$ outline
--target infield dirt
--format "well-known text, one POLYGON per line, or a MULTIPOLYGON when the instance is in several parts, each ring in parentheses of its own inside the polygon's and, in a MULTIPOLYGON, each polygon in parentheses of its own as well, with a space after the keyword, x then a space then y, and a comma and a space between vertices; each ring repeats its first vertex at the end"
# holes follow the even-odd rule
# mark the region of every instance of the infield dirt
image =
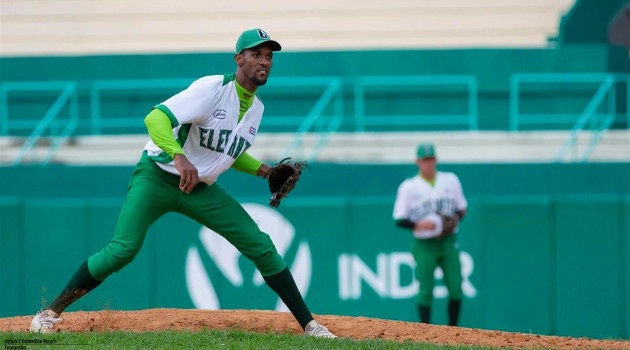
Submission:
MULTIPOLYGON (((325 315, 315 315, 315 318, 340 337, 362 340, 369 339, 380 339, 454 345, 473 345, 491 347, 560 349, 613 349, 630 349, 630 341, 549 336, 434 325, 360 317, 325 315)), ((63 321, 56 326, 59 332, 97 332, 120 331, 145 332, 163 330, 239 329, 258 332, 302 333, 301 329, 291 314, 273 311, 247 310, 199 310, 177 309, 150 309, 137 311, 118 311, 110 310, 90 312, 67 312, 62 315, 63 321)), ((27 331, 31 320, 32 316, 19 316, 15 317, 0 318, 0 331, 27 331)))

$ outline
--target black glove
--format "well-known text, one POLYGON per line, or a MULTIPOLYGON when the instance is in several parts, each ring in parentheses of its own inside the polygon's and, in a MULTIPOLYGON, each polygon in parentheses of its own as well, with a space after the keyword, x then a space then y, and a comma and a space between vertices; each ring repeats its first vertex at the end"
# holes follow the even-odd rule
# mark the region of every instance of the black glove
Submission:
POLYGON ((289 158, 285 158, 273 166, 265 176, 268 180, 269 188, 271 195, 269 205, 273 207, 278 207, 283 198, 287 197, 288 195, 294 188, 301 175, 302 169, 308 167, 307 161, 291 162, 289 158))

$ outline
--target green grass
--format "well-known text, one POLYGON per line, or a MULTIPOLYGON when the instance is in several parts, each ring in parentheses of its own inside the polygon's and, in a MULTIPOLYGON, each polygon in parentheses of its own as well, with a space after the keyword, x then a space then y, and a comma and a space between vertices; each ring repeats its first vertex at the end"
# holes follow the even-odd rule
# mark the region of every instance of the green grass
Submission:
POLYGON ((180 331, 167 331, 140 333, 117 332, 101 333, 57 333, 49 335, 40 335, 23 332, 0 333, 0 349, 9 349, 11 345, 22 346, 27 350, 56 350, 77 349, 81 350, 96 349, 194 349, 254 349, 258 350, 329 349, 353 350, 358 349, 375 350, 388 349, 441 350, 491 350, 495 348, 464 346, 442 346, 427 344, 406 342, 402 343, 392 341, 378 340, 322 339, 292 334, 267 334, 247 332, 240 330, 221 331, 217 330, 205 330, 200 332, 180 331), (48 345, 53 341, 55 345, 48 345))

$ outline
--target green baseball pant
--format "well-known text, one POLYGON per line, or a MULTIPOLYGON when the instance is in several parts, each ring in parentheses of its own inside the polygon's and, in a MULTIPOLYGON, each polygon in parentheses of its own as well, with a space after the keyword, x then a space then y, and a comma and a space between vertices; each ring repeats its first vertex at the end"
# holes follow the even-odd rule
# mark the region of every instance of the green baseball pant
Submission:
POLYGON ((456 246, 457 242, 456 235, 450 235, 442 239, 415 239, 412 248, 412 253, 416 262, 415 274, 420 284, 420 290, 418 296, 418 305, 425 306, 430 306, 433 299, 433 291, 435 284, 434 274, 436 267, 440 266, 444 274, 444 282, 449 294, 450 300, 461 300, 463 296, 462 287, 462 283, 461 264, 459 258, 459 252, 456 246))
MULTIPOLYGON (((190 194, 186 194, 179 189, 180 177, 163 171, 145 154, 138 163, 130 179, 127 195, 122 206, 114 236, 107 246, 97 253, 88 258, 88 269, 94 278, 101 281, 114 272, 118 271, 133 260, 140 250, 149 227, 159 218, 167 212, 178 212, 191 218, 221 235, 237 248, 242 254, 253 262, 263 276, 275 275, 285 268, 286 264, 277 251, 269 235, 261 231, 253 220, 240 204, 216 184, 210 185, 200 183, 190 194)), ((173 228, 173 234, 178 234, 177 228, 173 228)))

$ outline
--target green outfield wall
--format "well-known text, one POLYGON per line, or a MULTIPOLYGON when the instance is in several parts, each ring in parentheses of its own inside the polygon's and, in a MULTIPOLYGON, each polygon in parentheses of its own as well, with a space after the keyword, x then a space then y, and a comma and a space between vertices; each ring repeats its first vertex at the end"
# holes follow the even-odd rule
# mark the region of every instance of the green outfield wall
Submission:
MULTIPOLYGON (((630 190, 628 186, 629 164, 495 165, 443 165, 459 173, 469 201, 469 214, 462 223, 460 232, 465 296, 461 325, 466 327, 596 338, 630 338, 630 190), (511 187, 497 178, 511 173, 511 187)), ((393 166, 314 164, 290 198, 277 210, 266 207, 265 183, 249 176, 227 173, 219 182, 233 193, 280 247, 314 313, 361 316, 410 321, 417 320, 414 298, 418 286, 412 275, 411 234, 394 226, 391 215, 396 183, 413 173, 413 166, 393 166)), ((68 167, 0 167, 0 317, 31 314, 58 294, 80 263, 108 242, 114 230, 130 168, 68 167)), ((277 298, 258 276, 251 262, 235 256, 229 245, 193 221, 177 214, 166 214, 150 230, 145 244, 136 260, 68 310, 124 309, 129 310, 159 307, 245 309, 280 309, 277 298)), ((446 323, 445 288, 441 282, 435 288, 435 323, 446 323)))
MULTIPOLYGON (((458 173, 467 195, 551 195, 574 194, 630 194, 630 163, 544 163, 520 164, 516 163, 440 164, 438 169, 458 173)), ((10 197, 77 198, 91 197, 122 198, 126 192, 128 179, 133 170, 133 166, 70 166, 54 164, 43 166, 39 165, 9 166, 0 167, 0 196, 10 197)), ((300 184, 295 193, 301 196, 393 196, 401 181, 417 173, 417 168, 411 164, 368 164, 314 163, 300 180, 300 184)), ((267 190, 260 179, 254 179, 249 175, 235 171, 229 171, 221 175, 218 182, 233 194, 243 197, 257 197, 266 195, 267 190)))

